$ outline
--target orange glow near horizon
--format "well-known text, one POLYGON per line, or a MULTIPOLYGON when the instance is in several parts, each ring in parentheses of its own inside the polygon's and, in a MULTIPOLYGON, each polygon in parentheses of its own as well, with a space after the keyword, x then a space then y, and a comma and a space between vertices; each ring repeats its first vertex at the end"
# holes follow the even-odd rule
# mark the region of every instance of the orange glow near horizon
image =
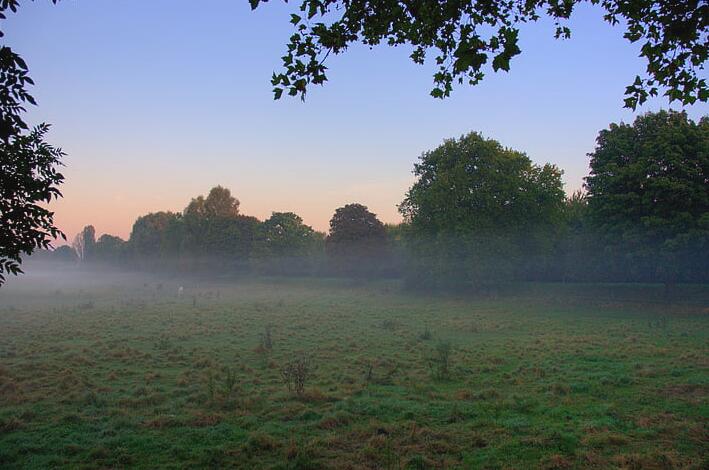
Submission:
POLYGON ((400 201, 411 182, 407 181, 391 182, 372 182, 344 188, 336 194, 332 191, 305 190, 294 187, 292 193, 285 191, 277 194, 269 190, 262 195, 257 187, 247 186, 241 192, 236 186, 220 182, 197 189, 190 185, 163 187, 147 196, 144 190, 138 191, 129 187, 123 187, 114 180, 108 178, 102 181, 74 179, 67 176, 67 182, 61 187, 64 197, 52 202, 49 207, 55 214, 55 223, 67 235, 67 241, 57 240, 56 246, 71 242, 74 236, 87 225, 94 225, 97 237, 105 233, 128 239, 134 222, 138 217, 152 212, 165 211, 181 212, 193 197, 207 194, 211 187, 220 184, 230 189, 235 197, 240 200, 240 213, 264 220, 274 212, 294 212, 303 218, 305 223, 322 232, 328 232, 330 219, 336 208, 352 202, 363 203, 385 223, 399 223, 401 218, 393 201, 400 201))

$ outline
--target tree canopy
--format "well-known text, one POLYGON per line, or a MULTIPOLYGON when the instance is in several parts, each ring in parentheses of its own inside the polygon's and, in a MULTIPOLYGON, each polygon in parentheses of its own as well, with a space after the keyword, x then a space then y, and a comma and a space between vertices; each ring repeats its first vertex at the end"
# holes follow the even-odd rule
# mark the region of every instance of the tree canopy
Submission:
POLYGON ((129 240, 132 250, 137 254, 143 257, 153 257, 176 256, 181 248, 183 236, 182 218, 181 214, 167 211, 147 214, 138 218, 133 225, 129 240))
POLYGON ((422 154, 419 162, 414 165, 414 173, 417 178, 400 207, 400 211, 412 225, 428 232, 444 231, 459 234, 475 232, 493 233, 512 229, 527 232, 535 225, 548 223, 557 218, 563 204, 564 196, 561 180, 561 171, 553 165, 534 165, 525 154, 503 147, 495 140, 487 139, 476 133, 471 133, 458 139, 448 139, 438 149, 422 154))
POLYGON ((366 206, 356 203, 351 203, 337 209, 330 221, 330 232, 327 240, 328 244, 335 246, 343 246, 348 244, 376 242, 386 238, 386 231, 383 223, 378 219, 374 213, 370 212, 366 206))
POLYGON ((411 226, 407 232, 412 253, 417 253, 410 268, 413 281, 430 284, 441 283, 462 286, 494 279, 507 279, 513 277, 524 261, 551 250, 556 228, 561 222, 565 198, 559 169, 552 165, 535 166, 525 154, 501 146, 497 141, 483 138, 480 134, 471 133, 458 139, 450 139, 434 150, 423 154, 413 170, 417 178, 399 209, 411 226))
POLYGON ((321 240, 321 235, 309 226, 304 224, 302 218, 293 212, 273 212, 271 216, 261 224, 259 236, 259 252, 261 256, 278 257, 292 257, 308 255, 316 244, 321 240))
POLYGON ((232 218, 239 215, 239 207, 240 203, 236 198, 232 196, 230 190, 221 186, 216 186, 211 189, 207 197, 201 196, 192 199, 188 206, 184 210, 185 217, 196 217, 205 219, 216 218, 232 218))
POLYGON ((624 257, 631 257, 636 265, 661 270, 660 276, 670 281, 677 277, 681 268, 693 265, 706 270, 709 260, 706 254, 709 249, 709 118, 705 117, 695 124, 685 113, 663 111, 639 116, 633 124, 611 124, 609 128, 600 132, 595 150, 590 155, 591 174, 586 179, 591 217, 608 245, 624 257))
POLYGON ((326 251, 331 260, 332 266, 336 271, 349 273, 355 275, 369 275, 379 269, 378 265, 384 257, 387 244, 387 232, 383 223, 364 205, 357 203, 352 203, 336 209, 330 221, 330 232, 326 239, 326 251))
MULTIPOLYGON (((647 62, 646 69, 626 89, 625 106, 634 109, 649 98, 663 92, 670 101, 679 101, 685 104, 708 100, 709 92, 706 81, 701 75, 709 50, 709 4, 703 0, 532 0, 520 1, 498 0, 462 0, 450 1, 428 0, 300 0, 296 11, 291 16, 291 22, 295 29, 282 59, 283 71, 272 76, 275 98, 280 98, 285 91, 288 95, 304 97, 309 86, 322 84, 327 80, 325 60, 329 54, 340 54, 356 43, 373 46, 383 43, 391 46, 406 45, 412 48, 410 58, 414 63, 423 64, 429 55, 433 54, 437 70, 433 77, 434 85, 430 95, 439 98, 450 96, 454 83, 476 85, 488 71, 510 71, 511 60, 522 52, 519 46, 520 26, 547 17, 555 21, 555 38, 570 38, 572 33, 567 23, 577 5, 584 3, 599 5, 604 11, 603 20, 612 25, 622 25, 624 39, 641 45, 640 56, 647 62)), ((253 9, 269 0, 249 0, 253 9)))

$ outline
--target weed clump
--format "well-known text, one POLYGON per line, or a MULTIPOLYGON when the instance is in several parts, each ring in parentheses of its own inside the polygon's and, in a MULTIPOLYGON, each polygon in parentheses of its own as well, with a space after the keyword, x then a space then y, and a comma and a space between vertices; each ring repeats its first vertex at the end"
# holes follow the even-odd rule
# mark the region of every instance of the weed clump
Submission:
POLYGON ((658 329, 665 330, 667 329, 669 325, 669 321, 668 317, 664 316, 657 319, 652 319, 648 321, 648 327, 651 329, 658 329))
POLYGON ((232 401, 239 384, 237 373, 234 368, 224 367, 215 372, 213 371, 208 374, 206 384, 208 401, 214 403, 221 400, 224 404, 232 401))
POLYGON ((269 352, 273 349, 272 330, 272 325, 266 325, 263 331, 260 335, 260 340, 259 344, 257 348, 257 352, 269 352))
POLYGON ((281 374, 284 382, 287 386, 289 391, 294 391, 297 395, 302 396, 304 392, 306 383, 312 374, 313 368, 310 358, 302 354, 301 356, 287 363, 282 369, 281 374))
POLYGON ((426 328, 423 332, 419 334, 418 338, 422 341, 427 341, 431 340, 433 336, 430 330, 431 329, 426 328))
POLYGON ((381 322, 381 328, 388 331, 393 331, 397 328, 398 324, 396 321, 387 319, 381 322))
POLYGON ((452 347, 450 343, 442 341, 438 343, 432 355, 429 359, 429 365, 433 378, 437 380, 447 380, 450 376, 450 371, 452 347))

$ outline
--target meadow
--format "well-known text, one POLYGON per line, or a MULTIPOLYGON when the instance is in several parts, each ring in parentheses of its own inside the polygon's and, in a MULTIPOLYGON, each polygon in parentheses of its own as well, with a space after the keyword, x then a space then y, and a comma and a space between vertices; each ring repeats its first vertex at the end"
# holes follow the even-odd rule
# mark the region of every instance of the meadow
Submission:
POLYGON ((673 302, 663 301, 661 285, 530 284, 511 286, 475 296, 429 295, 404 291, 397 282, 312 279, 240 279, 205 281, 90 275, 80 280, 61 275, 43 278, 30 275, 0 290, 0 468, 335 468, 339 469, 524 468, 709 468, 709 288, 679 285, 673 302))

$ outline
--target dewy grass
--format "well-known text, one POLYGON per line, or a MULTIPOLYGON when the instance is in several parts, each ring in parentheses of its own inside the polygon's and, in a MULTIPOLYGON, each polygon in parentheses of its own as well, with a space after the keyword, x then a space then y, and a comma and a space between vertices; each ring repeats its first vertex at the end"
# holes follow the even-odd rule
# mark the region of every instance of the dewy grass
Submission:
POLYGON ((96 283, 89 288, 6 288, 0 294, 0 468, 95 467, 391 468, 708 468, 709 326, 705 290, 694 288, 678 303, 647 302, 645 293, 662 287, 643 286, 604 296, 611 286, 587 286, 594 296, 579 296, 580 286, 528 285, 495 299, 415 296, 386 283, 351 284, 342 280, 269 280, 185 286, 185 296, 178 299, 170 282, 96 283), (301 393, 293 393, 283 383, 282 370, 301 356, 318 366, 310 370, 301 393), (264 354, 264 334, 271 348, 264 354))

